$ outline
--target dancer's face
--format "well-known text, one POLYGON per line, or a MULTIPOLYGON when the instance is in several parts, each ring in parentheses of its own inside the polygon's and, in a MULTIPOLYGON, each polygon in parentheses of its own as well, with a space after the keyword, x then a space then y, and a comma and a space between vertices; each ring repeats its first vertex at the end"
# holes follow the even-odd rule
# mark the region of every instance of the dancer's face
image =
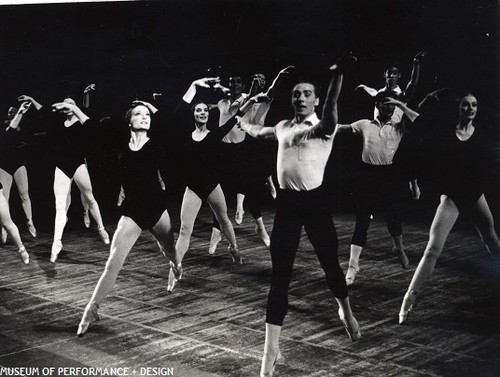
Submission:
POLYGON ((255 74, 252 76, 253 84, 258 92, 263 91, 265 87, 266 81, 265 75, 261 74, 255 74))
POLYGON ((10 107, 8 110, 8 120, 13 119, 13 118, 17 112, 17 109, 14 107, 10 107))
POLYGON ((244 86, 243 81, 241 76, 234 76, 229 78, 229 90, 230 88, 232 94, 235 95, 239 95, 243 92, 244 86))
POLYGON ((401 75, 396 67, 391 67, 386 71, 384 75, 386 82, 386 86, 391 89, 395 87, 401 75))
POLYGON ((315 88, 313 84, 309 83, 299 83, 293 88, 291 101, 295 111, 295 114, 305 117, 309 115, 314 112, 315 108, 319 103, 319 99, 315 93, 315 88))
POLYGON ((143 105, 138 105, 132 109, 129 124, 133 131, 149 130, 151 123, 151 118, 149 109, 143 105))
POLYGON ((465 120, 469 120, 469 121, 473 120, 476 116, 478 107, 478 105, 476 97, 471 94, 469 94, 462 98, 460 102, 459 107, 459 115, 460 119, 465 120))
POLYGON ((208 121, 209 114, 209 110, 207 105, 203 103, 200 103, 194 106, 194 117, 195 123, 200 124, 202 125, 207 123, 208 121))
POLYGON ((388 102, 386 98, 382 98, 377 104, 380 116, 385 119, 390 118, 391 118, 393 114, 395 109, 395 105, 388 102))

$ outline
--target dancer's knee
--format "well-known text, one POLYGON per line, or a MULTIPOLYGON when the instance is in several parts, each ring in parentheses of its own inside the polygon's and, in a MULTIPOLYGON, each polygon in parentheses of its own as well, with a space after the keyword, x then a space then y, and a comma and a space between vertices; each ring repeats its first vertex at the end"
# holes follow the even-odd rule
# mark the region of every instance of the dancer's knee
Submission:
POLYGON ((436 245, 429 245, 424 252, 423 258, 427 260, 435 263, 441 254, 442 248, 436 245))
POLYGON ((179 236, 188 237, 190 237, 193 231, 193 225, 189 224, 183 224, 185 223, 181 224, 179 232, 179 236))

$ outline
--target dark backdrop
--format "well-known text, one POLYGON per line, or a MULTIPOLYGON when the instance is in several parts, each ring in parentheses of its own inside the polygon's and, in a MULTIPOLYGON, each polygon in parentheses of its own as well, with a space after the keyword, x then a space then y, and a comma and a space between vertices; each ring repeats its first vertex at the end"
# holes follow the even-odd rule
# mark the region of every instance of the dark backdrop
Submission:
MULTIPOLYGON (((283 82, 268 118, 270 124, 292 114, 289 104, 289 89, 298 78, 309 78, 326 87, 329 78, 327 69, 343 52, 352 51, 360 60, 346 77, 340 101, 340 120, 344 123, 371 116, 373 105, 368 96, 353 90, 360 82, 378 88, 383 86, 383 72, 388 66, 397 65, 403 74, 401 81, 405 86, 409 79, 413 56, 419 51, 428 51, 428 56, 423 62, 417 99, 430 90, 443 86, 469 89, 479 97, 482 122, 493 128, 493 134, 498 140, 497 39, 498 2, 494 0, 385 0, 347 1, 325 0, 296 1, 292 0, 169 0, 157 1, 0 6, 0 110, 4 115, 19 94, 30 94, 46 105, 70 95, 79 101, 84 87, 91 83, 97 83, 97 91, 92 94, 92 107, 105 113, 122 115, 133 98, 151 98, 152 92, 161 92, 165 108, 173 106, 193 79, 209 75, 219 75, 225 83, 228 76, 238 73, 246 77, 257 70, 271 78, 283 67, 292 64, 298 68, 283 82)), ((36 218, 51 227, 53 206, 51 173, 44 162, 43 139, 29 173, 36 218)), ((98 150, 89 163, 97 195, 105 212, 112 211, 116 192, 114 156, 98 150)), ((15 202, 14 215, 18 215, 15 202)))

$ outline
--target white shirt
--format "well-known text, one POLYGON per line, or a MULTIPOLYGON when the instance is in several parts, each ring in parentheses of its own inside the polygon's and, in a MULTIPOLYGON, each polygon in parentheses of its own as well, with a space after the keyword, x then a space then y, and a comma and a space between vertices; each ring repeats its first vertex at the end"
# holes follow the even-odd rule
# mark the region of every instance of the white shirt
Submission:
MULTIPOLYGON (((219 123, 219 127, 226 123, 229 119, 235 115, 241 105, 248 96, 247 94, 242 94, 238 99, 233 102, 231 100, 227 99, 220 100, 217 105, 220 112, 219 123)), ((235 126, 231 130, 222 140, 222 142, 227 143, 239 143, 244 141, 246 135, 245 131, 241 130, 239 127, 235 126)))
POLYGON ((398 148, 403 135, 402 127, 399 123, 395 123, 392 119, 382 125, 378 118, 374 120, 363 119, 351 124, 353 132, 361 134, 363 138, 363 142, 362 159, 364 163, 372 165, 388 165, 392 164, 394 156, 398 148))
POLYGON ((308 191, 317 188, 322 184, 325 168, 332 149, 333 139, 332 135, 325 135, 319 136, 314 134, 313 130, 313 126, 317 125, 320 121, 314 112, 302 122, 298 124, 295 120, 284 120, 278 123, 274 128, 274 132, 278 141, 277 166, 277 177, 280 188, 289 190, 300 191, 308 191))

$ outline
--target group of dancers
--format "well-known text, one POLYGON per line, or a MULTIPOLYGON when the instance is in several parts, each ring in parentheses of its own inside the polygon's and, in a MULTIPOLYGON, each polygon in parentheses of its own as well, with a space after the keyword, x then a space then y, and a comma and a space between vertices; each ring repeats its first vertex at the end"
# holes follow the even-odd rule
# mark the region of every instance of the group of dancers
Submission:
POLYGON ((315 113, 320 100, 316 85, 308 81, 300 81, 292 88, 291 101, 295 116, 270 127, 265 122, 278 82, 295 67, 290 66, 281 70, 269 88, 265 91, 265 76, 255 73, 249 93, 243 93, 242 77, 232 77, 228 88, 223 87, 218 77, 201 78, 192 82, 173 113, 166 114, 150 102, 135 99, 125 116, 128 129, 112 138, 111 147, 119 151, 120 161, 122 213, 111 241, 104 227, 98 204, 93 196, 82 139, 103 126, 68 98, 47 108, 28 95, 18 97, 21 104, 18 110, 11 110, 2 145, 11 149, 0 158, 0 222, 18 249, 24 263, 29 263, 29 255, 23 245, 17 228, 10 218, 7 198, 13 176, 18 186, 30 233, 36 236, 29 199, 26 169, 23 157, 10 151, 19 149, 16 136, 20 129, 23 115, 28 111, 37 111, 52 137, 56 139, 54 185, 56 211, 53 242, 50 260, 55 263, 62 248, 62 239, 70 197, 71 181, 75 181, 105 243, 110 244, 110 254, 102 274, 84 311, 76 334, 83 336, 93 321, 99 320, 98 308, 113 286, 126 258, 143 230, 149 230, 157 240, 160 250, 170 263, 167 291, 172 291, 183 274, 182 261, 189 247, 195 220, 204 200, 213 211, 214 221, 209 251, 213 253, 223 234, 229 243, 228 252, 235 264, 242 265, 243 259, 228 212, 221 181, 229 179, 237 195, 236 223, 242 223, 244 199, 256 223, 256 232, 264 244, 270 247, 272 275, 266 310, 265 341, 260 376, 271 376, 281 355, 279 345, 280 332, 288 309, 288 293, 295 257, 303 227, 317 255, 328 286, 339 306, 338 314, 352 342, 361 337, 360 327, 351 309, 347 287, 354 284, 372 215, 382 209, 387 214, 387 226, 394 243, 392 250, 405 270, 410 265, 404 249, 400 196, 408 182, 414 199, 420 196, 417 178, 419 169, 397 162, 400 144, 404 138, 416 133, 418 159, 433 162, 426 167, 437 183, 440 201, 431 225, 428 243, 402 302, 398 322, 405 323, 426 280, 430 277, 447 238, 460 212, 465 213, 477 228, 489 252, 500 255, 500 242, 495 230, 493 217, 484 195, 493 166, 487 146, 489 141, 475 122, 479 102, 471 92, 455 97, 448 88, 431 92, 413 110, 410 105, 418 81, 420 64, 426 53, 419 53, 414 57, 411 79, 404 91, 398 86, 399 70, 393 66, 385 72, 385 86, 379 90, 363 85, 357 86, 375 99, 374 119, 363 119, 350 124, 340 124, 338 120, 338 103, 344 75, 357 59, 351 54, 343 55, 330 69, 332 75, 322 107, 321 118, 315 113), (356 221, 346 275, 339 264, 337 235, 328 203, 329 192, 323 181, 325 169, 331 154, 336 134, 342 132, 360 134, 362 141, 360 178, 355 188, 356 221), (162 173, 164 164, 173 164, 182 161, 185 186, 180 215, 180 230, 176 241, 166 204, 162 173), (248 135, 257 139, 277 140, 278 145, 276 161, 277 189, 269 179, 270 170, 255 168, 254 151, 243 142, 248 135), (265 184, 276 197, 276 212, 271 236, 266 232, 257 192, 265 184), (218 89, 227 96, 215 104, 195 101, 200 88, 218 89), (169 153, 170 139, 151 132, 153 126, 168 128, 183 153, 174 157, 169 153), (219 127, 208 127, 212 107, 219 110, 219 127), (248 173, 243 177, 235 172, 243 165, 248 173), (223 180, 220 174, 221 166, 228 172, 223 180))

